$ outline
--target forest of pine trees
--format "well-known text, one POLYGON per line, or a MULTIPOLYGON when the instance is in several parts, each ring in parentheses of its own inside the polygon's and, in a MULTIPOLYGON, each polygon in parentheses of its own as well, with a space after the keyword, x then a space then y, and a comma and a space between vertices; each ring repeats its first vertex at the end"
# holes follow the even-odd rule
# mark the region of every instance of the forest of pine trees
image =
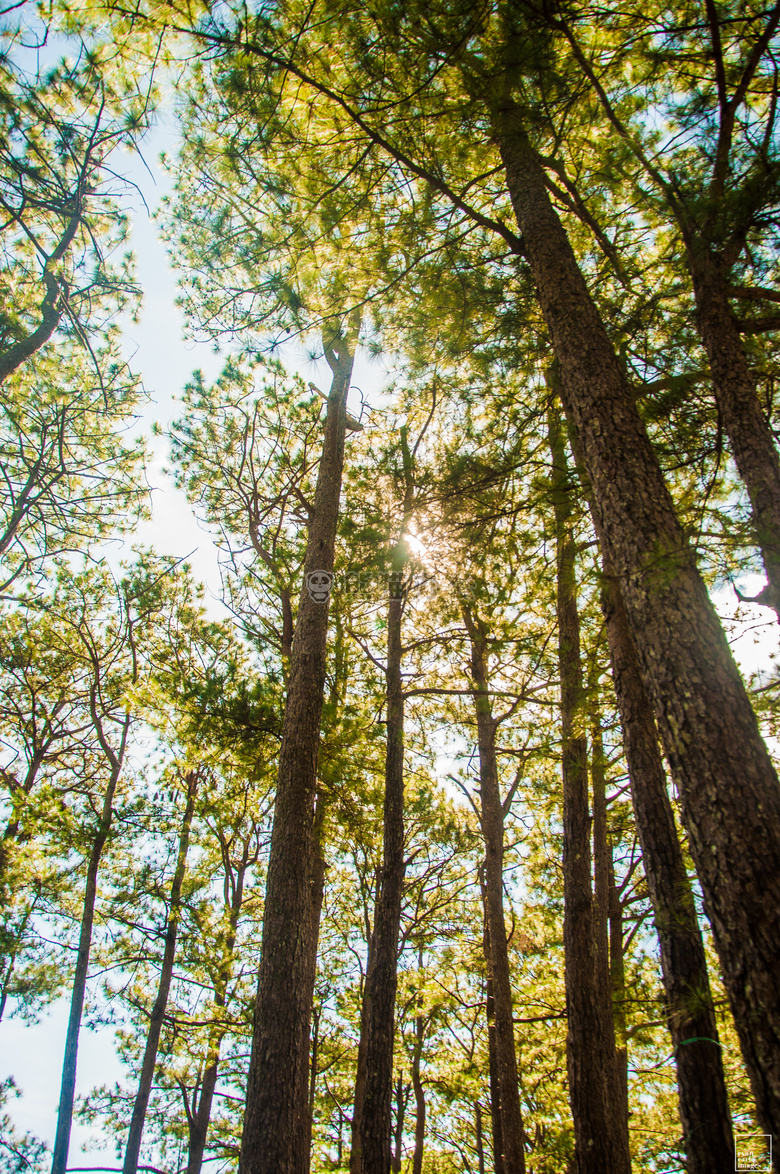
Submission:
POLYGON ((780 785, 775 767, 780 677, 773 664, 780 610, 780 2, 474 0, 5 0, 0 30, 0 1058, 0 1174, 326 1174, 701 1174, 780 1169, 780 785), (169 192, 154 214, 176 276, 188 333, 220 355, 217 377, 195 369, 184 387, 146 387, 125 337, 146 296, 129 249, 133 184, 124 176, 163 118, 175 126, 169 192), (137 539, 151 532, 150 461, 162 443, 168 472, 218 554, 222 592, 211 599, 193 564, 137 539), (44 1139, 17 1121, 22 1087, 4 1036, 11 1020, 46 1026, 56 1006, 68 1008, 64 1047, 50 1043, 60 1091, 44 1139), (101 1039, 106 1071, 78 1062, 87 1031, 101 1039), (173 422, 150 427, 159 395, 177 398, 173 422), (731 646, 750 629, 755 655, 740 666, 731 646))

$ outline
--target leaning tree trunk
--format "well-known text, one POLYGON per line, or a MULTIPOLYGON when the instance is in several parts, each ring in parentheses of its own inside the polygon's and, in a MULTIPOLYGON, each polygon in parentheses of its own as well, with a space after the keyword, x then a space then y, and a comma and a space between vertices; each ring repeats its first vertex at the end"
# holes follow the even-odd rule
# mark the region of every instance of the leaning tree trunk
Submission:
POLYGON ((709 360, 715 398, 740 477, 746 487, 751 504, 754 530, 762 555, 769 586, 764 597, 780 619, 780 461, 769 422, 762 411, 739 331, 730 307, 726 283, 718 259, 703 241, 697 239, 688 226, 683 231, 689 266, 692 274, 699 332, 709 360))
POLYGON ((383 858, 373 932, 371 965, 368 969, 364 993, 367 1003, 365 1058, 365 1080, 359 1125, 360 1139, 360 1168, 363 1174, 390 1174, 391 1154, 392 1078, 397 967, 404 872, 404 706, 401 670, 401 625, 404 602, 403 557, 397 553, 391 581, 391 594, 388 604, 386 681, 387 733, 384 809, 383 858))
POLYGON ((172 978, 181 909, 181 895, 198 784, 198 773, 190 770, 186 778, 187 787, 185 808, 180 831, 176 865, 171 887, 165 942, 157 994, 150 1017, 139 1082, 131 1119, 122 1174, 137 1174, 141 1143, 147 1109, 152 1087, 159 1043, 172 978))
POLYGON ((511 984, 503 901, 504 816, 500 792, 495 744, 497 722, 493 715, 490 701, 487 656, 487 639, 484 626, 468 605, 462 604, 462 613, 470 640, 474 706, 476 715, 480 772, 481 827, 485 846, 484 891, 489 947, 488 972, 493 984, 495 1044, 500 1121, 500 1139, 494 1134, 494 1143, 500 1140, 501 1152, 494 1155, 496 1167, 506 1174, 525 1174, 525 1152, 514 1031, 511 984))
POLYGON ((560 682, 563 801, 564 957, 567 1018, 567 1063, 575 1142, 573 1169, 579 1174, 631 1174, 627 1111, 621 1101, 606 944, 606 908, 603 919, 603 945, 599 944, 597 930, 600 924, 591 886, 591 838, 588 787, 585 692, 583 687, 575 565, 575 546, 571 524, 570 486, 560 416, 551 408, 549 418, 549 434, 552 464, 552 499, 555 521, 557 555, 556 604, 558 624, 558 658, 560 682))
POLYGON ((670 803, 651 708, 643 686, 637 658, 622 600, 614 581, 605 574, 602 597, 612 664, 612 674, 620 713, 634 809, 659 942, 668 1022, 676 1058, 679 1107, 689 1174, 730 1174, 734 1169, 734 1144, 721 1053, 702 937, 670 803))
MULTIPOLYGON (((311 979, 312 909, 315 848, 314 820, 318 753, 325 677, 329 594, 321 602, 303 585, 293 642, 278 775, 263 924, 263 935, 240 1161, 241 1174, 305 1174, 308 1167, 308 1047, 311 1012, 311 979)), ((346 338, 337 337, 324 349, 333 374, 329 397, 323 445, 304 564, 305 575, 332 574, 343 468, 347 397, 353 364, 352 349, 346 338)))
POLYGON ((113 817, 113 802, 121 772, 130 720, 127 714, 123 723, 120 747, 118 754, 108 748, 111 771, 103 802, 100 818, 92 844, 88 864, 78 948, 72 991, 63 1065, 56 1135, 52 1163, 52 1174, 66 1174, 75 1092, 79 1036, 85 996, 95 910, 98 871, 104 848, 109 836, 113 817))
POLYGON ((780 786, 721 625, 707 593, 628 384, 547 191, 544 175, 513 102, 497 113, 497 132, 510 194, 561 374, 563 402, 570 428, 576 433, 595 502, 594 523, 624 599, 645 685, 658 718, 665 749, 680 790, 682 810, 763 1131, 780 1137, 780 856, 780 786))

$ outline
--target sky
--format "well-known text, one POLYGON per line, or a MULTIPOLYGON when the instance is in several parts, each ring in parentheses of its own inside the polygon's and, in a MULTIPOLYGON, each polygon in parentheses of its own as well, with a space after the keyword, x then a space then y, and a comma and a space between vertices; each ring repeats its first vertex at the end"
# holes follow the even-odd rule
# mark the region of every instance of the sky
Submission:
MULTIPOLYGON (((179 396, 194 369, 200 367, 211 380, 217 375, 225 358, 208 345, 185 341, 184 322, 176 303, 176 279, 158 231, 138 193, 129 192, 128 201, 135 213, 130 245, 137 258, 137 275, 145 295, 139 323, 124 322, 125 346, 132 365, 140 373, 151 396, 140 425, 148 432, 154 420, 165 428, 180 411, 179 396)), ((10 1108, 17 1125, 53 1142, 68 1005, 62 998, 35 1027, 10 1018, 0 1023, 0 1079, 11 1072, 25 1095, 10 1108)), ((159 552, 187 558, 196 574, 205 583, 210 610, 219 615, 219 580, 216 552, 208 533, 198 523, 184 496, 164 471, 167 456, 164 436, 152 439, 154 455, 147 474, 152 488, 152 517, 133 534, 133 540, 154 545, 159 552)), ((154 210, 173 184, 158 162, 161 152, 175 156, 176 133, 171 113, 164 113, 142 148, 143 159, 127 156, 124 161, 126 174, 137 184, 149 208, 154 210)), ((744 618, 733 632, 735 653, 745 669, 769 666, 778 644, 772 613, 759 607, 743 608, 744 618)), ((97 1033, 84 1028, 80 1039, 77 1093, 83 1094, 96 1083, 111 1083, 124 1077, 107 1029, 97 1033)), ((74 1122, 71 1148, 71 1167, 116 1164, 110 1147, 102 1154, 80 1152, 94 1132, 74 1122)), ((330 376, 326 364, 308 361, 303 348, 292 345, 283 356, 288 366, 327 391, 330 376)), ((377 363, 359 355, 353 379, 370 401, 378 399, 386 371, 377 363)), ((734 597, 730 590, 723 590, 716 601, 724 616, 733 613, 734 597)), ((758 575, 741 580, 743 592, 755 593, 763 582, 758 575)))

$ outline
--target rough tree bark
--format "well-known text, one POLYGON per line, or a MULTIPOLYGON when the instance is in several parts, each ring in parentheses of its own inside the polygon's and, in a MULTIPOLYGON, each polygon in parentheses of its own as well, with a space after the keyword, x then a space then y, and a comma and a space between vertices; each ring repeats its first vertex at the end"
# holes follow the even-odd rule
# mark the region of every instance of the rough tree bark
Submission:
POLYGON ((578 1174, 631 1174, 627 1107, 621 1102, 606 941, 606 908, 600 919, 594 905, 591 878, 591 839, 588 788, 585 691, 583 684, 570 486, 561 421, 555 408, 549 409, 549 439, 551 455, 551 493, 555 522, 557 557, 556 600, 560 686, 563 800, 564 943, 567 1022, 567 1063, 575 1142, 573 1169, 578 1174))
POLYGON ((160 1037, 172 978, 181 909, 181 892, 185 874, 191 827, 199 780, 197 771, 190 771, 186 777, 186 800, 179 838, 176 865, 171 887, 163 956, 157 993, 150 1017, 137 1092, 132 1113, 122 1174, 137 1174, 141 1143, 146 1113, 151 1092, 160 1037))
POLYGON ((97 892, 97 880, 100 862, 111 828, 113 816, 113 803, 123 763, 131 715, 126 715, 123 721, 119 747, 116 753, 104 737, 96 710, 96 695, 93 689, 91 700, 95 727, 110 766, 110 774, 103 801, 100 818, 94 835, 88 863, 78 949, 73 984, 63 1064, 57 1126, 52 1162, 52 1174, 66 1174, 75 1092, 79 1036, 85 996, 97 892))
POLYGON ((682 810, 763 1131, 780 1136, 780 918, 780 787, 744 686, 682 528, 628 384, 547 191, 543 172, 513 103, 508 100, 497 114, 497 133, 511 197, 560 371, 563 403, 570 428, 576 433, 595 502, 595 525, 624 599, 644 682, 656 712, 666 753, 680 789, 682 810))
MULTIPOLYGON (((317 764, 325 677, 329 598, 319 603, 303 584, 293 642, 278 775, 263 925, 263 937, 240 1161, 241 1174, 305 1174, 308 1167, 308 1048, 311 1001, 310 963, 315 845, 314 823, 317 764)), ((312 519, 310 523, 303 573, 333 572, 336 530, 343 469, 347 398, 353 363, 352 343, 344 334, 326 341, 325 355, 333 373, 312 519)))
POLYGON ((474 707, 476 716, 480 770, 480 819, 485 848, 484 877, 487 941, 489 947, 488 970, 493 987, 495 1048, 501 1136, 497 1137, 494 1119, 494 1146, 498 1143, 500 1148, 494 1155, 496 1166, 504 1174, 525 1174, 525 1149, 514 1033, 511 985, 503 900, 504 814, 500 792, 495 742, 498 720, 493 716, 489 692, 488 643, 485 627, 468 604, 462 604, 461 610, 470 641, 474 707))
POLYGON ((667 1017, 676 1059, 679 1109, 689 1174, 729 1174, 734 1168, 734 1144, 722 1060, 702 938, 669 798, 651 707, 642 683, 639 665, 623 603, 614 581, 605 573, 602 597, 612 664, 612 675, 619 707, 634 808, 660 948, 667 1017))

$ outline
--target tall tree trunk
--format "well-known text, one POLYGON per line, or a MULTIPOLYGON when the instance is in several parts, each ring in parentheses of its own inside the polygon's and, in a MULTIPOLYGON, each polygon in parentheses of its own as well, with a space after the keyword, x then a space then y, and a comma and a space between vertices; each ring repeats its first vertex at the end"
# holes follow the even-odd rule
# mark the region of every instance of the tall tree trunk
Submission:
MULTIPOLYGON (((312 936, 315 794, 326 662, 329 598, 319 603, 303 583, 293 643, 278 775, 263 924, 263 936, 240 1160, 241 1174, 305 1174, 308 1167, 308 1046, 311 1011, 310 953, 312 936)), ((333 572, 336 530, 343 469, 347 398, 353 363, 352 347, 345 337, 336 337, 326 344, 325 353, 333 374, 312 518, 310 523, 304 566, 305 575, 333 572)))
POLYGON ((172 882, 163 956, 157 994, 150 1017, 138 1086, 131 1119, 122 1174, 137 1174, 141 1143, 147 1109, 152 1087, 159 1043, 172 978, 181 909, 181 892, 185 874, 191 827, 199 779, 197 771, 190 771, 186 777, 186 803, 179 836, 176 866, 172 882))
POLYGON ((482 1115, 482 1107, 480 1101, 478 1100, 474 1102, 475 1118, 475 1146, 477 1154, 478 1168, 478 1174, 485 1174, 485 1164, 482 1115))
POLYGON ((402 623, 406 586, 403 579, 410 556, 405 538, 412 512, 414 495, 413 456, 408 445, 408 424, 399 429, 404 485, 399 537, 391 553, 387 623, 386 696, 386 757, 383 820, 383 860, 364 995, 367 1006, 365 1021, 365 1061, 363 1094, 358 1121, 359 1149, 354 1174, 390 1174, 391 1154, 392 1078, 398 953, 404 874, 404 701, 401 669, 402 655, 402 623))
POLYGON ((485 845, 484 892, 489 949, 489 972, 492 980, 495 1014, 495 1042, 501 1127, 500 1136, 500 1164, 504 1174, 525 1174, 525 1151, 514 1033, 511 985, 503 902, 504 815, 500 793, 495 739, 498 722, 493 717, 489 691, 487 634, 484 625, 467 604, 462 604, 461 610, 470 641, 474 707, 476 715, 480 769, 480 799, 481 827, 485 845))
POLYGON ((387 733, 384 809, 383 856, 381 879, 374 921, 372 963, 367 972, 364 996, 367 1000, 365 1083, 360 1123, 360 1157, 362 1174, 389 1174, 391 1159, 392 1076, 398 944, 400 926, 404 870, 404 706, 401 671, 401 625, 404 602, 403 567, 405 555, 397 550, 391 580, 391 596, 388 603, 386 680, 387 733))
POLYGON ((628 1106, 628 1075, 625 958, 623 942, 623 907, 615 880, 611 844, 609 850, 610 878, 609 901, 609 937, 610 971, 621 1094, 628 1106))
POLYGON ((544 175, 512 101, 499 112, 497 131, 510 194, 561 373, 562 396, 569 425, 578 438, 595 503, 594 524, 623 596, 645 684, 657 715, 666 752, 680 790, 683 814, 763 1130, 780 1137, 780 907, 780 786, 724 633, 695 564, 694 554, 676 517, 672 501, 627 382, 546 188, 544 175))
POLYGON ((591 694, 591 772, 593 799, 594 900, 594 927, 598 974, 608 981, 607 1001, 611 1004, 615 1039, 615 1059, 618 1082, 619 1103, 615 1107, 624 1116, 626 1132, 629 1119, 626 1022, 624 999, 624 977, 622 938, 622 910, 615 884, 614 869, 607 814, 605 760, 601 724, 596 697, 591 694))
POLYGON ((362 1174, 361 1126, 365 1094, 366 1072, 366 1055, 369 1009, 367 994, 369 988, 368 979, 373 963, 373 929, 369 937, 366 971, 361 1008, 360 1036, 359 1036, 352 1118, 351 1127, 350 1174, 362 1174))
POLYGON ((75 1092, 79 1036, 86 988, 97 892, 97 879, 102 854, 110 832, 113 816, 113 803, 121 771, 130 719, 126 714, 123 724, 120 748, 117 754, 110 750, 109 757, 111 772, 104 796, 100 818, 92 844, 88 863, 79 940, 64 1054, 57 1125, 52 1162, 52 1174, 66 1174, 75 1092))
POLYGON ((731 310, 721 261, 688 225, 683 225, 683 232, 689 266, 692 274, 699 332, 708 356, 716 401, 738 471, 750 498, 756 540, 761 550, 768 583, 761 601, 773 607, 780 621, 780 462, 769 422, 762 411, 739 331, 731 310))
POLYGON ((418 1015, 415 1022, 415 1043, 412 1062, 412 1085, 415 1098, 415 1143, 412 1167, 412 1174, 422 1174, 426 1123, 426 1108, 425 1093, 421 1077, 421 1061, 424 1038, 424 1020, 422 1016, 418 1015))
POLYGON ((710 990, 705 953, 694 902, 674 822, 650 704, 643 686, 638 661, 619 590, 608 574, 604 575, 602 605, 606 620, 614 685, 619 707, 635 815, 659 942, 668 1022, 677 1064, 679 1109, 690 1174, 729 1174, 734 1168, 734 1144, 719 1039, 710 990))
MULTIPOLYGON (((313 1007, 316 978, 319 935, 326 873, 322 841, 326 803, 320 794, 316 800, 314 828, 314 848, 311 887, 311 904, 308 949, 306 968, 306 996, 308 1007, 313 1007)), ((312 1047, 310 1021, 307 1028, 305 1045, 301 1053, 302 1070, 299 1078, 307 1089, 306 1135, 303 1152, 304 1174, 308 1174, 310 1166, 314 1095, 316 1090, 316 1054, 312 1047)))
POLYGON ((399 1072, 396 1088, 396 1117, 394 1143, 394 1147, 392 1159, 392 1168, 393 1174, 400 1174, 403 1155, 403 1137, 406 1103, 408 1092, 408 1087, 403 1084, 403 1072, 399 1072))
MULTIPOLYGON (((548 416, 552 471, 552 498, 555 520, 557 555, 557 580, 558 658, 560 682, 563 798, 563 859, 565 982, 567 1014, 567 1063, 575 1142, 573 1169, 579 1174, 629 1174, 631 1168, 626 1109, 621 1105, 606 944, 606 909, 595 910, 591 882, 590 816, 588 790, 585 690, 583 686, 575 564, 575 547, 571 524, 570 486, 560 417, 552 407, 548 416), (603 933, 601 942, 596 931, 600 923, 603 933)), ((601 880, 602 900, 606 906, 606 881, 601 880)))
MULTIPOLYGON (((189 1125, 187 1174, 201 1174, 204 1154, 219 1069, 220 1050, 226 1029, 222 1021, 222 1014, 226 1006, 228 985, 231 977, 237 931, 243 903, 246 873, 249 866, 249 836, 244 843, 243 856, 236 869, 234 886, 229 908, 228 930, 213 1003, 215 1022, 209 1033, 206 1062, 198 1103, 189 1125)), ((228 851, 223 848, 226 858, 228 851)))
POLYGON ((482 868, 482 895, 484 915, 483 932, 483 946, 486 974, 486 1000, 485 1005, 488 1036, 488 1065, 491 1117, 491 1128, 494 1174, 504 1174, 499 1073, 496 1043, 495 1016, 495 1004, 492 969, 487 903, 484 881, 484 868, 482 868))

